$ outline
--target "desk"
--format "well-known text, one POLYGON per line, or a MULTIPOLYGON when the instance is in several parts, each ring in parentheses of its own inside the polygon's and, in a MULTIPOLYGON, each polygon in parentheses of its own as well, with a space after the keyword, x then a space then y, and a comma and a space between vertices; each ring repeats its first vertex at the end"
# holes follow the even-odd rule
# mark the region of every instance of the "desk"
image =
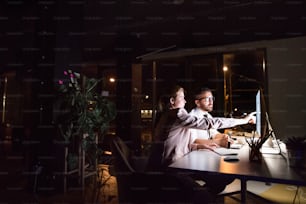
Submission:
POLYGON ((276 154, 263 154, 262 162, 249 162, 249 149, 248 145, 244 145, 239 151, 238 155, 239 161, 237 162, 227 162, 223 161, 224 156, 221 156, 209 150, 203 150, 193 151, 183 157, 179 159, 168 167, 173 170, 186 171, 198 173, 203 172, 211 172, 234 176, 235 177, 241 180, 241 202, 245 204, 247 185, 246 187, 247 180, 251 180, 269 182, 288 184, 297 185, 302 185, 306 186, 306 176, 305 172, 299 171, 290 167, 287 164, 286 160, 283 156, 276 154))

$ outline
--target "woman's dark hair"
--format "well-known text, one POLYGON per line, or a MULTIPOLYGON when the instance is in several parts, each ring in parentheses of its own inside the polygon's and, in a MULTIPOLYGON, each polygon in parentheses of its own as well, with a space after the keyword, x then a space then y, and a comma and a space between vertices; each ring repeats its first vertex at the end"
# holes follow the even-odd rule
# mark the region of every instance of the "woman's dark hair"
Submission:
POLYGON ((161 95, 158 104, 158 111, 161 112, 168 110, 169 110, 170 106, 170 98, 175 98, 177 93, 180 89, 183 89, 185 93, 185 91, 183 87, 179 85, 174 85, 165 90, 165 93, 161 95))
POLYGON ((175 98, 177 93, 180 89, 183 89, 185 93, 185 91, 183 87, 179 85, 172 85, 174 86, 169 86, 169 87, 162 90, 162 94, 160 95, 159 100, 157 106, 156 118, 154 124, 155 127, 158 123, 160 119, 161 115, 163 115, 164 112, 170 109, 171 105, 170 103, 170 99, 171 97, 175 98))

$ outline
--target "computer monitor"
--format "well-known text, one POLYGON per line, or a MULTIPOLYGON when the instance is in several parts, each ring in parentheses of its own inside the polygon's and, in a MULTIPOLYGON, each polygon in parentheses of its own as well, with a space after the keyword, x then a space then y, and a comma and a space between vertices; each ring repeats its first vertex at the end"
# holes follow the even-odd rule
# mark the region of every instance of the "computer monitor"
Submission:
POLYGON ((272 141, 268 143, 271 148, 272 146, 273 150, 274 151, 268 150, 267 152, 267 149, 260 151, 263 153, 277 154, 281 154, 283 156, 279 142, 277 140, 275 135, 271 124, 269 119, 263 92, 260 88, 256 94, 256 130, 258 133, 260 137, 267 139, 271 139, 275 141, 276 145, 272 141), (276 146, 276 149, 273 148, 276 146))
POLYGON ((268 134, 267 130, 268 126, 267 115, 266 106, 263 93, 261 89, 259 89, 256 94, 256 130, 260 137, 264 137, 267 133, 268 134))

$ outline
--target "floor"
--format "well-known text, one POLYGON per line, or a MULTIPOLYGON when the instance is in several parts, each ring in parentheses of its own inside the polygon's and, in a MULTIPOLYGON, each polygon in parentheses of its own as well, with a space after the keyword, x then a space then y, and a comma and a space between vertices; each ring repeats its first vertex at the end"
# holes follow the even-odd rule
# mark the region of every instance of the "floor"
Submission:
POLYGON ((21 204, 39 203, 46 204, 78 204, 89 203, 118 204, 117 193, 116 178, 109 174, 109 165, 98 164, 99 170, 96 176, 87 177, 84 188, 81 188, 76 179, 72 178, 70 180, 70 185, 67 189, 66 193, 64 193, 63 188, 56 183, 56 179, 47 177, 41 178, 39 176, 35 176, 35 170, 30 169, 26 166, 29 166, 28 156, 24 152, 16 151, 14 149, 9 142, 0 141, 0 204, 7 204, 16 203, 21 204))
MULTIPOLYGON (((84 204, 82 203, 90 204, 97 203, 106 204, 118 204, 117 193, 117 187, 116 178, 109 173, 109 165, 101 164, 99 165, 99 169, 97 177, 93 176, 87 179, 84 189, 81 188, 77 185, 73 186, 73 185, 68 188, 66 193, 59 191, 51 185, 45 187, 37 185, 34 189, 35 177, 32 172, 27 171, 24 167, 26 162, 27 162, 23 154, 13 152, 2 143, 1 148, 0 163, 1 161, 0 172, 0 204, 7 204, 16 203, 21 204, 28 204, 32 203, 35 204, 39 203, 46 204, 84 204), (97 182, 93 182, 95 178, 97 178, 97 182)), ((218 199, 217 203, 232 204, 236 204, 240 203, 239 194, 232 196, 226 196, 218 199)), ((260 203, 264 204, 269 202, 264 201, 257 197, 251 194, 247 194, 247 203, 260 203)))

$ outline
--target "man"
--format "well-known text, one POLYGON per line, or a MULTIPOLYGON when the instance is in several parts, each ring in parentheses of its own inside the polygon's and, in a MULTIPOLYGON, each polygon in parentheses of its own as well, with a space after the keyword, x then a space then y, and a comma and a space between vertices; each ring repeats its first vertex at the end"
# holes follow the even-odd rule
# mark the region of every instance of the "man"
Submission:
MULTIPOLYGON (((212 129, 207 130, 197 129, 192 129, 191 132, 191 143, 194 144, 199 144, 204 145, 205 148, 210 149, 216 147, 227 147, 230 140, 230 138, 225 134, 221 133, 216 129, 210 128, 212 129)), ((202 88, 195 94, 194 101, 196 107, 190 111, 189 115, 193 115, 200 119, 204 117, 210 118, 211 119, 213 118, 211 114, 210 113, 213 109, 213 104, 215 99, 213 95, 211 90, 208 88, 202 88)))
MULTIPOLYGON (((218 147, 227 147, 230 140, 228 136, 217 131, 217 129, 211 128, 206 130, 200 129, 191 129, 191 145, 196 145, 200 147, 198 148, 210 149, 218 147)), ((194 101, 196 106, 189 114, 195 116, 199 119, 205 118, 213 119, 210 113, 213 109, 214 97, 211 90, 208 88, 201 88, 195 95, 194 101)), ((207 187, 212 190, 216 194, 222 192, 224 188, 235 179, 230 177, 219 175, 212 175, 202 174, 196 176, 195 179, 205 182, 207 187)))

